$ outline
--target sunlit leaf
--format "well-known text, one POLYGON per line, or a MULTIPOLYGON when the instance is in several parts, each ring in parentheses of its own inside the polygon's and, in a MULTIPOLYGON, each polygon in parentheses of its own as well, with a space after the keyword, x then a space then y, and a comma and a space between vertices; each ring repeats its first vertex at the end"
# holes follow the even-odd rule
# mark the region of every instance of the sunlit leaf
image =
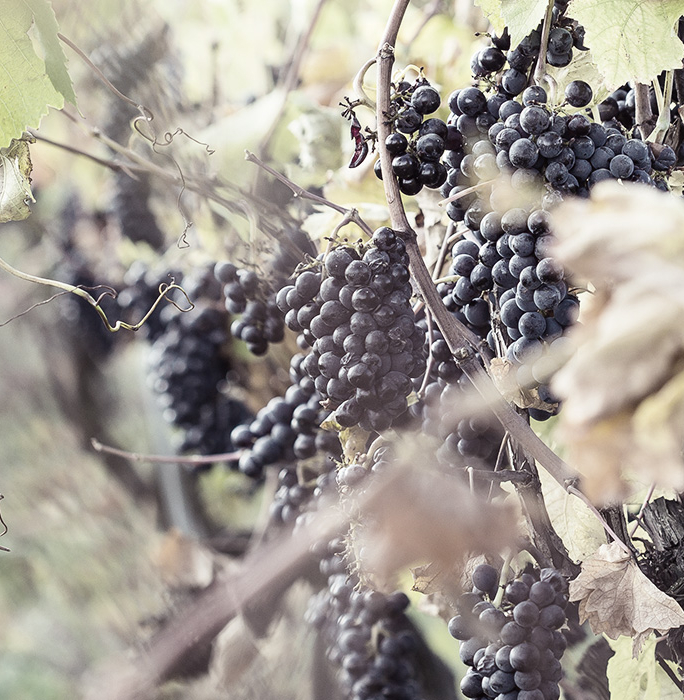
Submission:
POLYGON ((586 44, 591 47, 595 62, 609 87, 615 88, 631 80, 648 83, 662 71, 681 67, 684 56, 684 46, 677 36, 676 25, 678 19, 684 12, 684 1, 677 0, 573 0, 570 10, 572 16, 584 27, 586 34, 586 44))
POLYGON ((35 23, 45 55, 45 65, 48 76, 55 89, 71 104, 76 105, 76 98, 71 80, 66 67, 67 62, 58 35, 59 29, 53 8, 48 0, 24 0, 33 13, 35 23))
POLYGON ((4 77, 0 85, 0 148, 8 146, 12 138, 19 138, 27 127, 37 127, 50 106, 62 108, 65 97, 56 89, 48 75, 45 62, 36 55, 31 41, 27 33, 33 24, 33 12, 25 0, 12 0, 3 4, 0 20, 0 71, 4 77))

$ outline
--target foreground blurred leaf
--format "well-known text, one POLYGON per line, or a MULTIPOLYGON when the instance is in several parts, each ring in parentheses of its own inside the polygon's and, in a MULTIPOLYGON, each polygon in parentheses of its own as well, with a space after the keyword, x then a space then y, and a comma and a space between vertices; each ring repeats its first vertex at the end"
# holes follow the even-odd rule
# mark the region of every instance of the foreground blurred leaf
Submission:
POLYGON ((644 642, 655 630, 664 634, 667 630, 684 625, 684 612, 675 600, 657 588, 641 571, 634 560, 615 543, 602 545, 594 556, 589 557, 583 562, 579 576, 570 583, 570 601, 579 601, 580 624, 587 619, 595 633, 604 633, 613 640, 622 635, 632 638, 632 654, 636 657, 644 642))
POLYGON ((567 442, 569 459, 583 474, 586 493, 597 501, 608 502, 625 495, 628 472, 638 472, 640 480, 678 489, 684 487, 684 469, 680 448, 684 438, 684 374, 684 327, 680 321, 684 304, 684 207, 680 200, 648 187, 610 182, 593 189, 591 199, 564 203, 553 216, 553 227, 560 241, 554 254, 566 265, 577 283, 594 285, 596 292, 582 318, 582 323, 568 336, 575 342, 576 352, 553 380, 554 391, 565 401, 557 437, 567 442))
POLYGON ((514 510, 505 504, 485 503, 474 497, 467 486, 457 483, 449 476, 406 470, 383 483, 379 492, 369 496, 368 514, 372 520, 372 525, 362 529, 358 536, 359 551, 363 551, 363 563, 385 580, 402 567, 419 562, 433 562, 437 568, 448 568, 466 554, 475 552, 496 553, 506 546, 512 545, 517 535, 514 510))

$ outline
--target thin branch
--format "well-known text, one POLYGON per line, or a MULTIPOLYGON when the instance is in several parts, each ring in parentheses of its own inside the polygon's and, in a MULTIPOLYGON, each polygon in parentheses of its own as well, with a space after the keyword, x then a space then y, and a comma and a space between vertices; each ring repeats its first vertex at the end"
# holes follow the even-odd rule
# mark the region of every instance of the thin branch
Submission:
POLYGON ((254 154, 246 149, 245 154, 246 160, 255 164, 270 174, 282 183, 286 185, 294 193, 295 197, 306 199, 331 208, 347 217, 363 230, 371 238, 374 232, 359 215, 357 209, 349 209, 330 201, 325 198, 310 192, 304 189, 274 169, 269 166, 254 154))
POLYGON ((73 154, 85 157, 104 167, 106 167, 117 172, 124 170, 121 164, 113 160, 99 157, 70 144, 61 143, 44 136, 34 129, 30 128, 26 130, 37 140, 62 149, 73 154))
POLYGON ((496 179, 497 178, 480 182, 477 184, 467 188, 445 199, 440 200, 438 203, 439 206, 443 206, 450 203, 458 200, 495 183, 496 179))
MULTIPOLYGON (((550 30, 551 28, 554 4, 554 0, 549 0, 543 23, 539 53, 533 76, 535 83, 539 86, 547 78, 546 64, 546 57, 550 30)), ((549 100, 553 103, 553 99, 549 100)))
POLYGON ((366 62, 357 73, 352 83, 354 92, 358 101, 358 105, 363 105, 375 111, 376 107, 376 103, 368 96, 363 85, 365 77, 369 69, 376 63, 377 59, 373 57, 366 62))
POLYGON ((564 488, 579 484, 579 475, 573 470, 540 439, 531 428, 503 398, 482 366, 474 350, 479 347, 481 341, 446 309, 426 268, 416 241, 416 235, 409 223, 403 206, 397 181, 391 169, 391 157, 384 145, 387 137, 391 132, 391 124, 386 117, 390 112, 390 89, 396 37, 409 0, 395 0, 378 50, 378 83, 377 114, 378 144, 383 172, 387 175, 382 179, 393 229, 404 237, 414 280, 453 355, 461 368, 490 407, 502 425, 530 456, 546 469, 564 488))
POLYGON ((80 48, 65 36, 58 32, 57 36, 61 41, 69 46, 88 66, 96 75, 101 82, 117 97, 140 111, 145 118, 149 118, 149 110, 142 105, 136 102, 119 91, 108 79, 104 74, 90 59, 80 48))
POLYGON ((170 456, 132 452, 105 445, 95 438, 91 438, 91 444, 94 450, 99 453, 105 453, 115 455, 131 461, 139 462, 162 463, 176 464, 199 465, 221 462, 235 462, 239 460, 242 451, 204 455, 181 456, 171 455, 170 456))

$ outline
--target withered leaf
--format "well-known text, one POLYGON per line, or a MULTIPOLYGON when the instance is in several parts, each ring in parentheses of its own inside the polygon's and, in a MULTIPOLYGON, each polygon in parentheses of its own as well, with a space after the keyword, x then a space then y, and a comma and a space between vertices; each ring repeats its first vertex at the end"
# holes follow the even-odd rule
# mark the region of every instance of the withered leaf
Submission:
POLYGON ((383 482, 378 492, 369 495, 364 508, 367 521, 357 534, 357 543, 365 566, 382 578, 388 578, 401 567, 422 562, 433 562, 436 569, 449 568, 466 554, 474 552, 498 553, 502 547, 512 545, 517 535, 516 520, 513 508, 505 504, 486 503, 473 496, 466 486, 455 482, 450 476, 432 472, 418 472, 399 468, 391 479, 383 482))
POLYGON ((655 631, 663 633, 670 629, 684 625, 684 612, 675 600, 657 588, 641 571, 635 561, 615 543, 601 545, 596 554, 586 559, 577 578, 570 583, 570 601, 579 602, 580 623, 588 620, 595 634, 604 633, 613 640, 622 635, 633 638, 633 656, 637 656, 644 641, 655 631))

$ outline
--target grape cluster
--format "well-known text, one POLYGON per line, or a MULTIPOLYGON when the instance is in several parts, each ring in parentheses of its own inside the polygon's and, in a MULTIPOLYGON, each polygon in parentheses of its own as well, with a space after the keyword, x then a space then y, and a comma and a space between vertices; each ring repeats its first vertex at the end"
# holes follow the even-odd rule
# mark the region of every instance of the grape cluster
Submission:
MULTIPOLYGON (((511 51, 507 34, 492 39, 493 46, 478 51, 473 60, 475 78, 488 74, 487 90, 474 86, 454 91, 448 99, 451 114, 447 122, 462 135, 462 145, 443 154, 449 172, 440 193, 451 200, 446 209, 449 218, 468 227, 462 238, 453 245, 450 275, 453 279, 438 287, 448 309, 477 334, 486 335, 490 350, 510 363, 519 386, 536 392, 527 412, 540 421, 558 412, 558 401, 547 386, 553 369, 547 359, 551 351, 566 349, 565 330, 577 321, 580 303, 562 267, 551 257, 552 238, 547 211, 567 195, 587 196, 592 186, 605 179, 627 180, 663 187, 663 175, 676 164, 676 154, 670 146, 650 145, 628 133, 614 118, 599 124, 577 110, 592 103, 592 87, 577 79, 565 87, 565 101, 557 110, 549 107, 545 89, 527 83, 539 37, 534 32, 511 51), (470 189, 484 181, 491 181, 491 188, 470 189), (518 196, 512 205, 511 192, 518 196)), ((569 47, 578 46, 581 32, 564 18, 562 2, 556 9, 558 25, 551 30, 551 37, 562 36, 569 47)), ((605 111, 615 99, 611 98, 602 106, 605 111)))
POLYGON ((321 398, 312 379, 304 373, 302 365, 306 356, 300 353, 293 356, 290 365, 290 376, 292 383, 283 397, 275 397, 259 410, 252 423, 236 426, 231 435, 231 440, 236 447, 244 450, 239 461, 239 470, 253 478, 260 478, 265 467, 280 462, 289 462, 313 457, 317 451, 324 451, 338 457, 340 450, 340 444, 336 434, 321 429, 320 425, 331 412, 320 407, 321 398))
MULTIPOLYGON (((527 85, 527 74, 531 67, 537 62, 541 48, 542 23, 518 44, 518 46, 511 48, 510 36, 506 28, 501 36, 492 38, 492 46, 481 49, 471 59, 471 71, 476 78, 482 78, 498 73, 508 66, 501 76, 501 83, 505 90, 513 95, 520 94, 527 85)), ((573 56, 573 48, 584 52, 584 28, 576 22, 564 15, 568 3, 557 0, 554 5, 545 58, 546 63, 554 67, 565 67, 571 63, 573 56)))
POLYGON ((320 568, 328 583, 327 587, 312 598, 306 619, 321 631, 328 644, 327 656, 338 667, 341 686, 347 690, 351 700, 369 700, 377 698, 400 698, 404 700, 419 700, 424 697, 418 674, 419 667, 417 656, 422 640, 405 613, 410 601, 402 591, 384 594, 361 583, 356 575, 347 573, 347 564, 344 554, 346 548, 344 538, 336 538, 322 547, 320 568))
POLYGON ((156 331, 149 353, 150 374, 148 380, 166 421, 183 431, 183 438, 179 448, 181 452, 212 454, 232 451, 234 446, 230 439, 231 429, 252 417, 243 403, 224 394, 219 390, 232 366, 224 352, 228 337, 227 327, 228 315, 220 306, 221 290, 212 273, 211 268, 207 267, 183 279, 184 288, 195 304, 195 309, 183 314, 171 305, 165 305, 159 314, 160 331, 156 331))
POLYGON ((497 592, 499 575, 495 568, 483 563, 473 571, 473 592, 465 594, 459 600, 459 614, 450 620, 448 626, 450 634, 460 641, 459 657, 469 668, 461 683, 461 693, 468 698, 498 698, 502 700, 556 700, 561 696, 558 684, 562 677, 561 659, 568 643, 560 628, 566 623, 567 582, 557 570, 548 567, 540 570, 530 568, 506 585, 502 602, 498 608, 492 602, 497 592))
POLYGON ((281 342, 284 337, 283 316, 272 299, 267 282, 253 269, 239 268, 229 261, 219 261, 214 268, 214 275, 223 288, 226 308, 232 315, 242 315, 233 322, 230 329, 232 336, 245 342, 250 352, 258 356, 263 355, 267 352, 269 344, 281 342))
MULTIPOLYGON (((454 149, 462 146, 462 137, 456 129, 438 118, 423 118, 439 109, 441 101, 440 93, 422 78, 413 84, 404 81, 395 86, 391 96, 391 107, 396 114, 392 130, 384 143, 392 158, 392 171, 397 178, 400 191, 407 195, 416 195, 424 186, 435 189, 440 187, 446 182, 447 170, 440 160, 446 149, 454 149)), ((383 179, 380 159, 375 162, 375 172, 378 178, 383 179)))
POLYGON ((382 227, 374 233, 371 245, 360 248, 342 245, 330 250, 318 270, 307 270, 298 275, 294 283, 281 289, 275 302, 285 314, 285 321, 289 328, 300 333, 313 350, 302 362, 303 369, 313 379, 317 391, 335 407, 334 418, 340 426, 346 427, 358 424, 365 430, 380 431, 387 429, 407 408, 406 398, 413 388, 411 379, 421 374, 424 368, 423 334, 416 325, 410 302, 412 291, 404 242, 390 228, 382 227))
MULTIPOLYGON (((104 46, 99 48, 95 59, 97 64, 104 68, 109 79, 125 95, 149 94, 150 77, 156 73, 157 80, 169 66, 165 66, 168 50, 165 30, 147 32, 142 39, 127 46, 117 43, 116 47, 104 46)), ((165 237, 149 204, 152 194, 152 181, 149 174, 138 172, 134 178, 122 170, 117 170, 113 180, 113 197, 111 203, 111 212, 118 222, 121 234, 132 241, 145 243, 157 251, 161 251, 165 243, 165 237)), ((127 143, 132 134, 132 120, 139 115, 138 110, 128 102, 117 97, 111 97, 104 116, 103 132, 110 138, 119 143, 127 143)), ((175 81, 168 80, 162 92, 169 97, 175 81)))

